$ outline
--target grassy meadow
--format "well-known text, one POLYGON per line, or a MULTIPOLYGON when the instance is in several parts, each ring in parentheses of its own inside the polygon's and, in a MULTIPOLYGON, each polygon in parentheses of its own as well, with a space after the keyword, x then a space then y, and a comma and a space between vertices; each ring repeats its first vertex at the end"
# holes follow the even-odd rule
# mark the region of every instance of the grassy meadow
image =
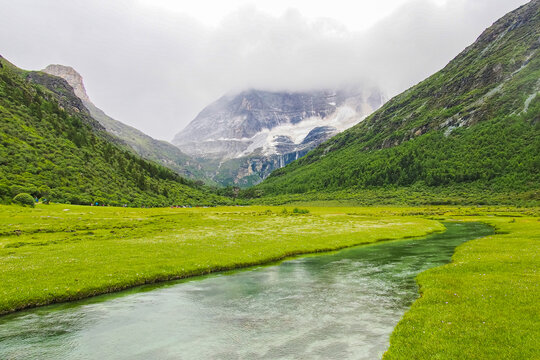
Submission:
POLYGON ((39 205, 34 209, 15 206, 0 206, 0 313, 6 313, 29 307, 82 298, 123 289, 143 284, 180 278, 274 261, 298 254, 333 250, 354 245, 371 243, 379 240, 418 236, 445 229, 437 221, 380 209, 336 207, 309 208, 309 213, 294 212, 294 208, 260 206, 244 207, 138 209, 113 207, 89 207, 70 205, 39 205))
POLYGON ((458 247, 451 263, 422 273, 417 277, 421 295, 394 330, 384 359, 495 359, 525 359, 540 358, 537 341, 540 336, 539 284, 540 222, 538 210, 494 207, 353 207, 337 200, 332 203, 295 204, 301 208, 295 212, 293 207, 253 206, 179 209, 175 208, 145 209, 64 205, 39 205, 35 208, 0 205, 0 313, 7 313, 30 307, 82 298, 120 290, 139 285, 276 261, 294 255, 333 250, 353 245, 418 236, 445 229, 440 221, 475 221, 490 224, 498 230, 494 235, 470 241, 458 247))

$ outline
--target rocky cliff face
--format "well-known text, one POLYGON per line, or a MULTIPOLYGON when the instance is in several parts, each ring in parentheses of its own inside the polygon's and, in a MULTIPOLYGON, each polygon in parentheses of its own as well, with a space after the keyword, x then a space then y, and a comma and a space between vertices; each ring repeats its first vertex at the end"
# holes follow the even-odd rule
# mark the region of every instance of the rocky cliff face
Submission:
POLYGON ((51 64, 46 67, 43 72, 56 76, 63 78, 65 80, 70 84, 74 91, 76 96, 84 102, 91 102, 86 92, 84 85, 82 76, 76 71, 72 67, 55 64, 51 64))
POLYGON ((249 185, 260 182, 273 170, 286 165, 336 134, 356 124, 383 104, 386 98, 378 89, 368 89, 352 88, 348 89, 294 93, 251 90, 234 95, 226 95, 207 107, 182 131, 174 137, 173 142, 184 152, 192 156, 208 160, 218 167, 206 166, 210 176, 223 185, 249 185))

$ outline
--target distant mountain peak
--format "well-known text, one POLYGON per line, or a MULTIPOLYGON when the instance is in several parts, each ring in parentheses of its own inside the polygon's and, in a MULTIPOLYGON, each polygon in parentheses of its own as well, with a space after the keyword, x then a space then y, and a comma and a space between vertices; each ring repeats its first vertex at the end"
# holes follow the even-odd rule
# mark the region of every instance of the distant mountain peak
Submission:
POLYGON ((84 86, 83 77, 74 69, 72 67, 58 64, 52 64, 43 69, 42 71, 51 75, 58 76, 62 78, 67 81, 69 85, 73 88, 76 96, 85 102, 91 102, 87 94, 84 86))
MULTIPOLYGON (((386 97, 377 89, 354 88, 356 89, 336 90, 326 89, 301 92, 281 92, 250 89, 234 94, 227 94, 203 109, 193 121, 173 139, 173 143, 185 152, 194 156, 205 158, 229 159, 247 155, 260 148, 268 155, 281 152, 273 144, 275 139, 282 140, 284 136, 294 135, 297 141, 290 145, 300 145, 303 139, 312 130, 321 126, 325 129, 334 128, 327 133, 328 137, 355 124, 383 104, 386 97)), ((295 147, 293 146, 289 150, 293 151, 295 147)))
POLYGON ((271 171, 299 158, 324 141, 361 121, 385 102, 385 96, 379 89, 364 85, 359 85, 338 89, 321 89, 309 91, 276 91, 249 89, 240 92, 227 94, 205 107, 189 125, 174 137, 173 143, 186 153, 196 158, 203 163, 210 177, 222 185, 231 185, 248 186, 259 182, 269 175, 271 171))

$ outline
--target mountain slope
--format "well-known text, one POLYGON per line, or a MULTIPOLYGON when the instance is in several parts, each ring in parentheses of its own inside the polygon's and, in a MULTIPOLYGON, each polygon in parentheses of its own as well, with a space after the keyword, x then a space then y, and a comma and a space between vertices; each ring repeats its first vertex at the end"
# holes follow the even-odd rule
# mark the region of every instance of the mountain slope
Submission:
POLYGON ((71 86, 64 79, 41 72, 29 72, 18 69, 0 56, 0 198, 9 201, 16 193, 25 192, 54 201, 81 204, 96 202, 103 204, 142 206, 153 206, 175 204, 202 204, 227 203, 226 199, 217 196, 187 180, 172 171, 152 162, 147 161, 132 153, 121 140, 107 133, 101 124, 93 119, 81 100, 75 95, 71 86))
POLYGON ((49 65, 42 71, 46 73, 63 78, 73 89, 75 94, 89 111, 91 116, 101 124, 107 131, 123 140, 138 154, 144 158, 150 160, 157 162, 169 168, 182 175, 195 179, 205 180, 199 164, 189 156, 185 154, 178 148, 168 142, 157 140, 132 127, 125 124, 110 117, 97 107, 93 103, 88 96, 85 89, 82 76, 72 68, 64 65, 49 65))
POLYGON ((199 159, 203 164, 209 175, 216 181, 224 185, 233 185, 248 186, 261 181, 275 169, 281 167, 302 156, 327 139, 359 122, 383 104, 384 96, 376 89, 355 88, 304 92, 274 92, 258 90, 248 90, 237 94, 224 96, 208 106, 183 130, 175 136, 173 143, 185 152, 199 159))
POLYGON ((505 16, 484 32, 475 43, 463 51, 443 69, 424 81, 394 98, 363 122, 329 140, 301 159, 282 169, 276 170, 256 190, 267 195, 302 193, 313 191, 331 192, 336 191, 360 192, 366 189, 405 187, 429 189, 454 187, 474 190, 507 193, 525 193, 525 197, 537 198, 540 185, 540 33, 539 1, 535 0, 505 16))
POLYGON ((238 94, 224 96, 202 110, 188 126, 175 136, 173 143, 191 155, 207 158, 227 159, 249 154, 259 149, 266 155, 292 152, 313 128, 326 127, 327 132, 334 134, 345 127, 350 127, 362 117, 382 105, 382 95, 374 91, 368 92, 357 89, 345 91, 321 91, 288 93, 253 90, 244 91, 238 94), (333 114, 337 115, 333 118, 328 117, 333 114))

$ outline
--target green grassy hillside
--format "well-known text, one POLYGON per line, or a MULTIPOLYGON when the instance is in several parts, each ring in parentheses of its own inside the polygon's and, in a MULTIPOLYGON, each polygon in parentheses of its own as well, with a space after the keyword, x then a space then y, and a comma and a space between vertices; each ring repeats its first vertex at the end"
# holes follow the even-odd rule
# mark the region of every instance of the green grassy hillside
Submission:
POLYGON ((452 193, 451 189, 466 190, 473 195, 489 192, 499 200, 504 193, 508 201, 521 201, 538 202, 540 185, 540 58, 540 1, 533 1, 502 18, 480 36, 476 42, 461 53, 443 69, 419 84, 397 96, 363 122, 329 140, 303 158, 275 172, 253 191, 248 191, 247 195, 282 196, 286 194, 305 194, 300 197, 318 197, 313 194, 340 192, 356 193, 368 190, 384 198, 386 193, 398 193, 403 189, 414 189, 420 193, 452 193))
POLYGON ((201 180, 208 184, 214 184, 214 182, 206 177, 202 168, 198 161, 183 153, 175 146, 165 141, 157 140, 132 127, 110 117, 92 103, 83 100, 84 104, 89 111, 92 117, 105 127, 107 131, 123 140, 127 144, 138 154, 144 158, 158 163, 186 177, 197 180, 201 180))
POLYGON ((76 204, 89 204, 96 201, 102 204, 140 206, 164 206, 172 204, 207 204, 228 203, 227 199, 218 196, 192 181, 183 178, 165 167, 143 159, 135 154, 119 139, 106 133, 105 129, 93 119, 73 90, 63 79, 40 72, 28 72, 18 69, 0 56, 0 199, 7 203, 16 194, 24 192, 57 202, 68 202, 76 204))

